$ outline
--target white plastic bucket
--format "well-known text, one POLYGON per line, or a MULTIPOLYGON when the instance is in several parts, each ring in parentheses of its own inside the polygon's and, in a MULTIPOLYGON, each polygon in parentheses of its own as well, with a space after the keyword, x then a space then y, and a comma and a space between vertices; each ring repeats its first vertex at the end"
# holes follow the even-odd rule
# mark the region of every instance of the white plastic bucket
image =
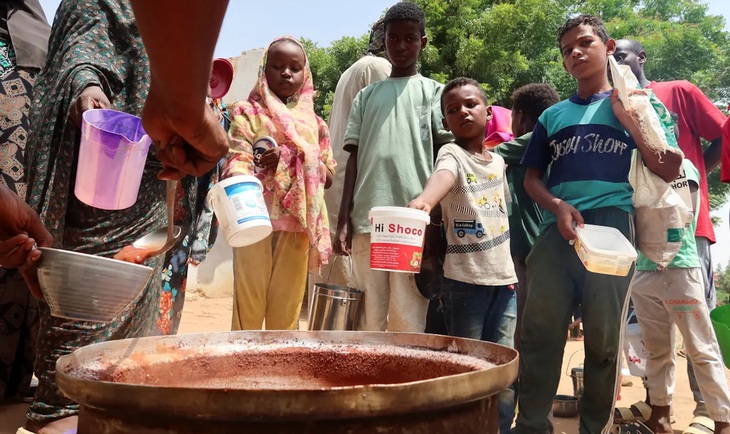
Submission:
POLYGON ((240 175, 222 180, 213 187, 210 192, 210 200, 225 235, 228 244, 233 247, 241 247, 253 244, 264 239, 271 234, 272 230, 269 214, 262 194, 263 188, 261 183, 255 176, 245 175, 240 175))
POLYGON ((426 227, 430 220, 429 214, 424 211, 401 207, 373 207, 369 214, 371 226, 370 269, 378 270, 412 273, 420 272, 426 227))
POLYGON ((627 276, 638 254, 633 246, 617 228, 585 224, 583 228, 576 227, 577 238, 574 243, 574 247, 581 261, 587 270, 595 273, 622 276, 627 276))

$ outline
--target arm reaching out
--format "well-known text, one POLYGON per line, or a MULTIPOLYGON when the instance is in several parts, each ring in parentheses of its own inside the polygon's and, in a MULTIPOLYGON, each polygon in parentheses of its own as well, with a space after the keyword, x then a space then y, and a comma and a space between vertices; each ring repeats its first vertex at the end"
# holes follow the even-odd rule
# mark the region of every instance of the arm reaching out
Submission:
POLYGON ((151 76, 150 90, 143 113, 143 125, 158 149, 158 156, 165 168, 159 176, 164 179, 179 179, 188 173, 198 177, 213 168, 228 151, 228 144, 226 135, 212 112, 206 109, 206 98, 213 54, 227 6, 229 0, 213 0, 202 2, 195 0, 131 0, 137 23, 150 60, 151 76))
POLYGON ((425 211, 430 213, 432 209, 436 207, 439 203, 453 187, 457 177, 450 170, 439 170, 429 177, 423 192, 417 197, 409 203, 409 207, 425 211))

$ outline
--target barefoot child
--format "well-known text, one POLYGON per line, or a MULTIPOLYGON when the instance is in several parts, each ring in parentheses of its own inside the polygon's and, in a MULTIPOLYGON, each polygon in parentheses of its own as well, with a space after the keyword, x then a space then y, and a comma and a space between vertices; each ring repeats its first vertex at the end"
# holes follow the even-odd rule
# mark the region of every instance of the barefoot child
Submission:
MULTIPOLYGON (((408 206, 429 212, 440 202, 447 243, 442 289, 445 296, 445 313, 447 330, 450 335, 488 341, 512 347, 516 320, 516 296, 512 286, 517 280, 510 254, 510 235, 507 208, 509 191, 505 177, 505 164, 502 157, 484 149, 485 126, 489 115, 486 97, 476 80, 461 77, 450 81, 444 88, 441 100, 445 127, 455 136, 455 142, 444 145, 439 151, 433 175, 428 179, 424 191, 408 206)), ((500 432, 509 432, 514 415, 513 390, 505 390, 499 394, 500 432)))
POLYGON ((230 131, 231 149, 224 167, 224 176, 252 175, 254 171, 253 141, 262 136, 272 137, 279 145, 261 154, 260 163, 263 169, 258 175, 264 186, 264 196, 271 219, 274 233, 259 243, 235 249, 233 329, 261 329, 264 319, 268 330, 296 328, 306 284, 307 271, 327 262, 331 249, 324 192, 331 182, 335 165, 332 155, 326 123, 314 113, 313 102, 314 87, 306 55, 300 42, 293 38, 285 37, 276 40, 269 46, 262 60, 257 83, 247 100, 233 107, 230 131))
POLYGON ((671 434, 670 409, 675 379, 674 324, 678 327, 683 337, 689 358, 692 362, 701 392, 711 420, 704 421, 703 426, 714 425, 714 433, 730 434, 730 394, 718 343, 710 320, 702 278, 702 270, 694 235, 699 213, 699 172, 689 160, 684 160, 683 165, 685 182, 689 182, 696 217, 684 234, 679 252, 666 269, 658 270, 656 265, 640 253, 633 282, 632 298, 642 332, 642 339, 649 354, 646 363, 646 380, 651 416, 645 423, 654 433, 671 434))

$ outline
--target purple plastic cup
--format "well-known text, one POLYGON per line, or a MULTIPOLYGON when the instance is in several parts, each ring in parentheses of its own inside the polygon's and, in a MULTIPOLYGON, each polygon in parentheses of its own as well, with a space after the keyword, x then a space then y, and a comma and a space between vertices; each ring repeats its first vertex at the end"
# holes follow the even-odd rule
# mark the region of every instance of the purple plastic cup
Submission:
POLYGON ((93 207, 108 210, 119 210, 129 208, 136 202, 151 140, 146 134, 139 117, 113 110, 103 109, 95 109, 84 112, 81 130, 81 138, 74 194, 82 202, 93 207))

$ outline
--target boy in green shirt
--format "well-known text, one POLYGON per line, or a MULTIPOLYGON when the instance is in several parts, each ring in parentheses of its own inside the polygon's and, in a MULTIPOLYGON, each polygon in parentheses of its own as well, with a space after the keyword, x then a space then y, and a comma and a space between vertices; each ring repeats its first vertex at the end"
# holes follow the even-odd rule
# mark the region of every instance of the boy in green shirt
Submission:
POLYGON ((428 42, 425 32, 425 13, 414 3, 403 1, 391 7, 384 18, 386 51, 392 64, 391 77, 366 87, 358 93, 353 103, 344 140, 344 149, 349 152, 334 245, 334 253, 351 256, 355 286, 364 292, 358 330, 383 331, 424 332, 428 300, 420 294, 412 274, 370 270, 370 230, 369 211, 376 206, 405 206, 421 192, 433 169, 434 157, 439 146, 452 140, 452 135, 443 128, 440 101, 443 85, 418 74, 417 65, 419 55, 428 42))
POLYGON ((517 320, 514 345, 519 352, 519 349, 522 314, 527 293, 527 275, 526 260, 539 233, 539 228, 542 221, 541 209, 526 192, 523 186, 527 169, 520 165, 534 128, 540 115, 549 107, 560 102, 560 96, 554 88, 546 83, 533 83, 520 87, 512 93, 511 127, 515 138, 496 146, 493 151, 504 158, 507 168, 506 174, 512 198, 509 218, 511 254, 518 280, 517 299, 517 320))
POLYGON ((651 416, 645 423, 654 433, 671 434, 670 408, 675 379, 674 324, 681 331, 689 357, 693 363, 700 390, 710 414, 715 427, 715 433, 730 434, 730 396, 721 354, 709 315, 709 310, 705 301, 701 264, 698 254, 694 235, 699 213, 699 172, 689 160, 685 159, 683 163, 683 173, 672 185, 678 189, 682 183, 689 183, 695 215, 690 227, 684 231, 680 250, 666 269, 658 270, 657 265, 641 254, 637 260, 632 289, 632 298, 642 332, 642 339, 648 354, 646 365, 646 378, 651 416))

